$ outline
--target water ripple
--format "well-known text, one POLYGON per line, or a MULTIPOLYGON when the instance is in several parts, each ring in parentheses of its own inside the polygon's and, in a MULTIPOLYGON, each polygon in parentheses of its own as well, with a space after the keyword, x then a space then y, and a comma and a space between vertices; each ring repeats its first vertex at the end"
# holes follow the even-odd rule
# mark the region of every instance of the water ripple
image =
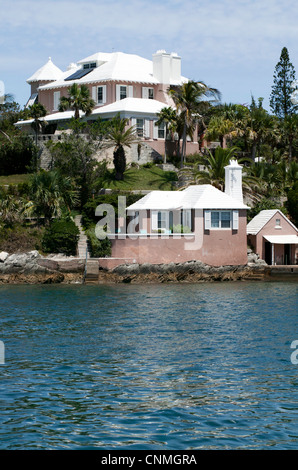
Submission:
POLYGON ((221 284, 161 286, 2 286, 0 311, 1 337, 6 347, 6 364, 0 367, 0 395, 1 401, 0 436, 2 449, 148 449, 153 450, 178 449, 296 449, 298 440, 297 366, 290 363, 290 345, 297 335, 297 287, 291 283, 231 283, 221 284))

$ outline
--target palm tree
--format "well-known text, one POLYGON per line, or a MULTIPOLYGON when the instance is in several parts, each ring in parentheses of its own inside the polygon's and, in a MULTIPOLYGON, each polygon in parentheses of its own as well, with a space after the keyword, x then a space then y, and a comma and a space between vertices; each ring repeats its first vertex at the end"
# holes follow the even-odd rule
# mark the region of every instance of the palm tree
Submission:
POLYGON ((70 177, 63 176, 57 171, 41 171, 32 175, 29 181, 30 192, 31 196, 31 212, 35 213, 38 218, 44 216, 46 225, 48 224, 52 217, 60 217, 66 209, 70 213, 70 208, 78 202, 78 194, 76 189, 74 189, 73 183, 70 177))
POLYGON ((258 98, 258 106, 252 96, 252 102, 250 106, 250 124, 248 129, 249 133, 249 140, 251 141, 252 147, 251 156, 253 161, 256 159, 257 151, 261 144, 267 140, 278 139, 277 131, 276 118, 268 113, 262 106, 263 98, 258 98))
POLYGON ((185 160, 187 131, 191 134, 192 130, 200 115, 200 111, 202 110, 202 104, 206 103, 206 98, 211 97, 219 100, 220 93, 217 89, 208 87, 207 85, 202 82, 189 81, 180 86, 168 89, 168 93, 173 100, 177 108, 177 110, 183 117, 183 137, 181 157, 181 168, 185 160))
POLYGON ((124 147, 131 147, 132 144, 140 142, 138 138, 135 131, 135 126, 127 127, 128 123, 128 119, 120 118, 119 114, 111 120, 109 127, 105 136, 106 140, 106 146, 110 147, 114 145, 113 159, 115 170, 115 180, 123 180, 124 176, 124 172, 126 168, 126 156, 124 147))
MULTIPOLYGON (((214 155, 209 149, 207 154, 200 157, 198 163, 206 168, 202 170, 198 170, 195 175, 197 184, 211 184, 223 191, 225 182, 225 166, 229 165, 230 160, 236 156, 239 149, 235 147, 224 149, 218 146, 215 150, 214 155)), ((250 176, 246 171, 243 175, 243 189, 251 189, 251 185, 257 185, 258 183, 257 178, 250 176)), ((245 163, 249 160, 243 157, 238 159, 238 163, 245 163)))
POLYGON ((158 119, 154 125, 159 126, 163 124, 165 125, 165 144, 164 159, 164 163, 168 162, 167 161, 167 150, 166 145, 168 137, 169 129, 173 130, 175 125, 176 113, 176 112, 173 108, 169 107, 165 107, 161 109, 161 111, 157 114, 158 118, 158 119))
POLYGON ((6 195, 6 197, 0 199, 0 217, 1 223, 5 225, 10 226, 16 223, 23 221, 26 213, 26 201, 15 197, 14 195, 6 195))
POLYGON ((234 130, 234 126, 233 122, 229 119, 225 118, 223 114, 218 116, 212 116, 208 124, 207 130, 205 134, 205 138, 208 142, 216 140, 220 140, 219 141, 222 148, 224 144, 224 138, 228 135, 234 130))
POLYGON ((208 124, 206 133, 205 134, 206 141, 219 140, 222 147, 225 139, 233 140, 234 138, 241 137, 245 137, 245 131, 247 127, 247 122, 249 115, 249 111, 246 106, 230 103, 223 103, 212 108, 212 115, 208 124))
POLYGON ((86 116, 90 115, 95 105, 94 100, 90 98, 89 90, 86 85, 79 86, 76 82, 70 87, 68 89, 68 97, 63 96, 60 100, 59 111, 63 112, 69 109, 74 110, 74 118, 78 120, 80 116, 79 113, 80 110, 84 112, 86 116))
POLYGON ((31 126, 34 129, 36 138, 36 146, 37 144, 38 135, 42 127, 47 123, 45 122, 47 121, 39 119, 46 116, 47 112, 46 108, 40 103, 34 103, 33 105, 28 108, 28 113, 30 117, 34 120, 31 126))
POLYGON ((293 153, 293 143, 296 138, 297 138, 298 132, 298 115, 296 114, 290 114, 292 115, 287 115, 281 123, 282 133, 284 137, 284 138, 288 144, 288 159, 290 163, 292 161, 293 153))

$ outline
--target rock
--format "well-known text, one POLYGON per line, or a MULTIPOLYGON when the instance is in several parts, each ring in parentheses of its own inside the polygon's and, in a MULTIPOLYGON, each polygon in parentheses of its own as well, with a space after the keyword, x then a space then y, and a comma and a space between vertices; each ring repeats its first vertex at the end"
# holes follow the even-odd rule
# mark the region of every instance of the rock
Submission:
POLYGON ((2 262, 2 263, 6 261, 6 260, 9 255, 9 253, 3 251, 1 252, 0 253, 0 262, 2 262))
POLYGON ((37 264, 40 266, 47 268, 47 269, 57 271, 59 266, 57 261, 56 261, 49 259, 46 258, 42 258, 37 261, 37 264))

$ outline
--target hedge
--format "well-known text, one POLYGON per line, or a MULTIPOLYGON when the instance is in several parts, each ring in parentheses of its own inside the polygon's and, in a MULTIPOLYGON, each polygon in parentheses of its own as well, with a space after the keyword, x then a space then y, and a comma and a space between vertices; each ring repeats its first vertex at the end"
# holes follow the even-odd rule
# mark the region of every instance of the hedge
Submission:
POLYGON ((69 256, 76 255, 79 236, 79 229, 71 219, 57 219, 52 221, 45 231, 42 241, 42 248, 45 253, 62 253, 69 256))

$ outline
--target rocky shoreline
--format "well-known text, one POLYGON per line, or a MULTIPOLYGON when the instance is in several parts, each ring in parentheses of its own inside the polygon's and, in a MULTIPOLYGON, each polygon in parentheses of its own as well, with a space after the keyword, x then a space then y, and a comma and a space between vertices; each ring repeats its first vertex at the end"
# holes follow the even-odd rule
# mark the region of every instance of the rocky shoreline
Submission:
POLYGON ((0 284, 39 284, 62 283, 82 283, 85 266, 84 260, 72 257, 50 255, 49 257, 43 257, 38 251, 34 250, 26 253, 17 253, 9 255, 7 252, 0 252, 0 284))
MULTIPOLYGON (((127 264, 118 266, 112 270, 108 271, 99 267, 98 278, 93 284, 119 283, 178 283, 253 280, 265 280, 268 276, 268 265, 252 253, 248 253, 248 264, 241 266, 225 266, 215 267, 206 265, 199 261, 191 261, 184 263, 154 264, 127 264)), ((0 284, 80 284, 84 283, 85 260, 74 257, 68 257, 61 255, 51 255, 44 258, 37 250, 26 253, 9 254, 5 252, 0 252, 0 284)))

